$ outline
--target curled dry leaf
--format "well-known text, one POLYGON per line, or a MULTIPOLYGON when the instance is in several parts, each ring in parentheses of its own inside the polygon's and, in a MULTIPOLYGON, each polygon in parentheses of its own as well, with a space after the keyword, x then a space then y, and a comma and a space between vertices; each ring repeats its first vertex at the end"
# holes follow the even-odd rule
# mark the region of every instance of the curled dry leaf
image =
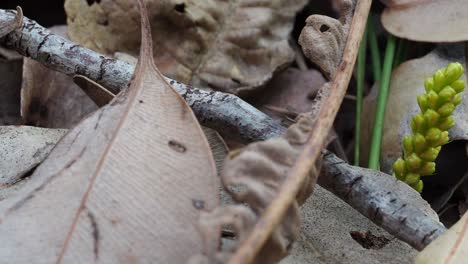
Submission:
POLYGON ((289 68, 274 77, 266 86, 267 94, 263 93, 258 95, 255 99, 254 105, 261 108, 275 112, 275 108, 279 113, 282 109, 287 115, 287 111, 293 114, 305 113, 312 110, 312 98, 325 83, 326 81, 320 72, 314 69, 306 70, 301 70, 294 68, 289 68))
POLYGON ((66 133, 66 130, 60 129, 49 129, 25 126, 4 126, 0 128, 0 150, 0 189, 6 188, 20 180, 22 176, 23 176, 46 158, 59 139, 66 133))
POLYGON ((5 36, 14 30, 22 26, 23 17, 23 13, 21 7, 17 7, 15 12, 11 10, 7 11, 8 12, 14 13, 16 15, 10 20, 6 21, 2 21, 0 24, 0 38, 4 37, 5 36))
POLYGON ((73 78, 74 83, 78 85, 88 96, 98 107, 101 107, 108 103, 114 98, 114 94, 113 94, 108 90, 99 84, 84 76, 80 75, 75 75, 73 78))
POLYGON ((383 2, 388 6, 382 14, 382 23, 386 30, 399 37, 417 41, 432 42, 456 42, 468 40, 468 6, 466 0, 433 0, 429 1, 423 0, 387 0, 383 2))
MULTIPOLYGON (((457 61, 463 64, 465 68, 464 57, 464 44, 449 44, 442 45, 424 57, 408 61, 402 64, 394 70, 391 77, 388 100, 384 124, 384 132, 382 140, 381 159, 381 170, 391 174, 393 162, 402 154, 402 147, 400 143, 405 135, 411 134, 410 121, 413 115, 418 112, 417 95, 424 93, 424 80, 433 75, 436 70, 446 66, 451 62, 457 61)), ((372 130, 373 116, 377 89, 374 85, 372 92, 365 100, 363 107, 363 113, 368 114, 363 117, 362 141, 361 150, 364 153, 362 162, 365 162, 369 147, 369 141, 372 130)), ((449 135, 451 140, 468 140, 468 120, 466 116, 468 112, 468 103, 466 91, 462 96, 462 103, 454 110, 455 126, 449 130, 449 135)), ((466 72, 461 79, 466 80, 466 72)))
MULTIPOLYGON (((235 230, 238 239, 231 252, 220 252, 215 248, 205 249, 205 256, 194 256, 193 259, 205 259, 216 263, 221 256, 225 257, 234 251, 247 236, 260 216, 275 196, 284 181, 288 171, 295 161, 307 139, 314 120, 311 114, 300 116, 297 123, 292 125, 282 137, 250 144, 246 147, 231 154, 226 161, 222 176, 223 184, 225 188, 232 196, 235 202, 246 204, 250 207, 241 210, 238 205, 229 206, 207 214, 201 223, 205 240, 209 241, 219 237, 219 233, 212 233, 212 229, 219 229, 225 225, 236 225, 239 221, 245 224, 235 230), (206 222, 210 222, 210 226, 205 226, 206 222), (254 221, 251 220, 254 215, 254 221)), ((297 201, 289 209, 281 224, 275 231, 256 257, 253 263, 274 263, 287 255, 293 243, 299 235, 300 222, 298 205, 304 202, 313 190, 314 181, 307 179, 297 197, 297 201)), ((196 264, 205 262, 192 262, 196 264)))
POLYGON ((468 252, 468 213, 465 213, 461 219, 445 233, 430 244, 416 257, 415 264, 437 264, 441 263, 448 264, 461 264, 466 263, 468 252))
MULTIPOLYGON (((25 124, 43 127, 56 128, 70 128, 79 122, 85 116, 97 109, 95 103, 73 82, 72 78, 62 73, 49 69, 38 62, 28 58, 24 58, 23 71, 23 81, 21 91, 21 113, 25 124)), ((68 29, 64 26, 57 26, 50 29, 54 33, 65 37, 68 29)))
POLYGON ((146 16, 146 9, 142 8, 143 37, 140 60, 130 87, 116 97, 113 101, 85 119, 62 139, 49 156, 38 168, 20 194, 0 203, 0 238, 2 242, 0 258, 16 263, 84 263, 103 262, 122 263, 137 262, 160 263, 185 263, 191 255, 201 252, 202 240, 195 227, 200 211, 214 209, 218 203, 217 195, 218 187, 214 164, 208 145, 192 112, 184 101, 164 79, 153 63, 149 23, 146 16))
MULTIPOLYGON (((147 0, 155 43, 156 63, 164 74, 176 80, 202 88, 209 88, 234 93, 241 93, 262 85, 272 77, 273 72, 293 61, 294 55, 288 43, 289 34, 292 29, 296 12, 302 9, 307 2, 306 0, 295 0, 265 1, 261 0, 245 1, 204 0, 190 1, 171 0, 167 1, 147 0)), ((110 0, 94 1, 90 6, 86 0, 67 0, 65 4, 71 40, 102 53, 111 54, 117 51, 136 53, 139 44, 138 19, 134 1, 126 0, 110 0)))
POLYGON ((205 136, 210 146, 211 151, 215 162, 218 175, 220 174, 223 168, 223 164, 225 159, 228 154, 229 151, 227 146, 223 139, 216 130, 211 129, 207 127, 202 127, 202 129, 205 136))
POLYGON ((306 57, 319 67, 319 68, 325 75, 328 80, 332 79, 336 71, 336 69, 341 59, 348 34, 353 12, 353 0, 340 0, 340 18, 339 20, 323 15, 312 15, 307 18, 306 25, 303 29, 299 38, 299 42, 306 57))
POLYGON ((0 49, 0 119, 0 125, 16 125, 21 123, 20 106, 20 96, 22 63, 22 57, 19 55, 7 50, 0 49))

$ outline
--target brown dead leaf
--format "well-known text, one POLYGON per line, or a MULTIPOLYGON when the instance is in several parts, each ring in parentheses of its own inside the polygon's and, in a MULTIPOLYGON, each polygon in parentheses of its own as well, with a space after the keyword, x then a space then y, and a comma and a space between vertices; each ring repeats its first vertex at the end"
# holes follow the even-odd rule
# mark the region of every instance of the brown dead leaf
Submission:
POLYGON ((98 107, 101 107, 110 102, 115 96, 111 92, 92 80, 84 76, 80 75, 75 75, 73 78, 74 83, 78 85, 98 107))
POLYGON ((145 9, 142 8, 143 37, 140 60, 129 89, 122 92, 109 104, 96 111, 68 133, 54 149, 46 161, 39 166, 21 193, 0 204, 0 259, 7 259, 13 263, 91 263, 95 262, 116 263, 185 263, 191 255, 201 252, 201 238, 195 227, 200 211, 213 209, 217 204, 218 186, 214 163, 207 143, 192 111, 183 100, 164 79, 155 66, 152 57, 151 35, 145 9))
POLYGON ((36 166, 46 158, 59 139, 66 133, 66 130, 60 129, 49 129, 25 126, 0 126, 0 157, 0 189, 10 186, 20 180, 22 176, 36 166))
MULTIPOLYGON (((202 88, 208 88, 233 93, 246 92, 262 85, 271 78, 274 72, 293 61, 294 55, 288 43, 288 38, 294 22, 295 14, 305 6, 307 0, 285 0, 273 1, 255 0, 251 1, 193 0, 184 1, 178 0, 161 1, 157 0, 147 0, 154 38, 157 64, 163 73, 176 80, 202 88)), ((72 40, 92 49, 109 54, 119 51, 127 52, 135 54, 139 46, 139 18, 134 0, 110 0, 94 1, 90 6, 86 0, 66 0, 65 7, 68 17, 68 23, 72 40)))
POLYGON ((328 80, 332 80, 342 56, 345 44, 348 34, 353 12, 354 4, 352 0, 340 0, 340 15, 339 19, 332 18, 328 16, 320 15, 312 15, 307 18, 305 27, 303 28, 299 38, 299 42, 306 57, 319 67, 319 68, 325 75, 328 80))
POLYGON ((468 5, 466 0, 387 0, 383 2, 388 6, 382 14, 382 23, 386 30, 398 37, 417 41, 432 42, 455 42, 468 40, 468 5))
MULTIPOLYGON (((253 143, 239 150, 232 151, 225 162, 225 167, 222 174, 222 181, 225 189, 232 197, 236 204, 218 208, 202 215, 199 224, 201 232, 204 238, 204 253, 195 255, 191 259, 190 264, 213 263, 224 262, 248 236, 260 216, 269 205, 278 192, 285 179, 287 172, 293 164, 294 159, 302 148, 313 123, 313 117, 308 113, 299 117, 297 123, 290 126, 282 137, 253 143), (221 232, 215 232, 225 226, 232 226, 236 239, 229 248, 219 249, 217 244, 210 242, 219 238, 221 232)), ((294 202, 288 209, 281 223, 274 231, 251 263, 274 263, 285 257, 289 252, 294 241, 298 238, 300 229, 299 205, 303 203, 312 192, 315 184, 311 175, 306 179, 294 202)))
POLYGON ((322 74, 316 70, 301 70, 294 68, 288 68, 288 69, 280 73, 271 80, 266 86, 267 94, 263 93, 258 95, 255 101, 254 105, 259 107, 268 108, 274 107, 297 114, 311 111, 313 101, 312 99, 326 81, 322 74))
MULTIPOLYGON (((73 82, 72 78, 62 73, 52 70, 33 60, 28 58, 24 58, 23 73, 23 80, 21 92, 21 113, 25 124, 43 127, 56 128, 70 128, 79 122, 83 117, 97 109, 95 103, 73 82)), ((62 36, 66 36, 66 26, 51 27, 51 31, 62 36)))
MULTIPOLYGON (((405 243, 393 237, 384 230, 373 223, 350 206, 328 191, 317 185, 312 195, 301 207, 301 216, 303 220, 300 237, 293 247, 290 255, 279 263, 284 264, 327 263, 354 264, 358 263, 373 264, 395 264, 410 263, 418 252, 405 243), (361 240, 353 239, 352 234, 366 234, 361 240)), ((419 195, 411 197, 414 192, 401 187, 401 192, 410 204, 421 206, 422 210, 431 208, 419 195)), ((383 179, 382 175, 367 175, 375 178, 380 183, 395 189, 397 183, 383 179)), ((399 185, 405 187, 401 182, 399 185)))
POLYGON ((468 215, 466 212, 463 217, 445 233, 430 244, 416 257, 415 264, 437 264, 441 263, 446 264, 463 264, 467 262, 468 250, 468 215))
POLYGON ((13 20, 0 22, 0 39, 14 30, 22 26, 23 17, 23 13, 21 8, 17 6, 16 11, 17 12, 11 11, 7 11, 15 14, 15 16, 13 20))

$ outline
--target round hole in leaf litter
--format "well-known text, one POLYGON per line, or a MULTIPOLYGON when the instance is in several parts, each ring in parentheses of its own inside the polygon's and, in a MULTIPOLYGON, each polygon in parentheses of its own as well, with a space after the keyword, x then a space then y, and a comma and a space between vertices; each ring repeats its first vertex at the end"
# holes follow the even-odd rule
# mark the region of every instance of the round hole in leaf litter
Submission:
POLYGON ((383 236, 378 236, 374 235, 369 231, 362 233, 358 231, 351 231, 350 234, 352 238, 364 248, 369 249, 381 249, 389 243, 390 241, 389 239, 383 236))
POLYGON ((192 203, 193 205, 196 209, 201 210, 205 208, 205 202, 202 200, 192 199, 192 203))
POLYGON ((180 13, 185 13, 185 3, 179 3, 181 4, 176 4, 174 8, 175 10, 176 11, 180 13))
POLYGON ((181 143, 178 142, 174 140, 170 140, 168 143, 169 147, 175 151, 180 153, 184 153, 186 151, 186 147, 181 143))
POLYGON ((328 30, 329 32, 330 27, 329 26, 324 24, 325 25, 321 25, 320 27, 320 31, 323 33, 327 32, 328 30))

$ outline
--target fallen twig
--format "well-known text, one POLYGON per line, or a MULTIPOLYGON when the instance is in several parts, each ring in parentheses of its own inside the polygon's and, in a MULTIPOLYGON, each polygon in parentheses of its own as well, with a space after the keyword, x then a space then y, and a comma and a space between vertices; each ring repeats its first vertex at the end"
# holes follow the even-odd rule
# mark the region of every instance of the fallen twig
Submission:
MULTIPOLYGON (((71 75, 83 75, 99 83, 115 93, 128 86, 131 77, 134 70, 134 65, 107 57, 78 45, 69 40, 53 34, 35 22, 25 17, 22 27, 9 34, 0 41, 3 45, 37 61, 52 69, 71 75)), ((362 181, 359 185, 353 184, 352 177, 369 171, 353 166, 343 166, 345 162, 330 154, 324 156, 324 167, 329 171, 340 171, 333 176, 337 184, 325 185, 328 189, 393 235, 419 249, 425 246, 445 230, 438 222, 427 217, 421 210, 410 205, 400 208, 397 215, 392 208, 385 207, 391 194, 384 196, 375 196, 376 193, 388 193, 379 186, 372 185, 369 181, 362 181), (351 197, 343 194, 343 190, 356 194, 351 197), (379 219, 374 218, 378 210, 379 219), (395 226, 395 221, 399 221, 399 226, 395 226), (403 217, 407 217, 405 221, 401 221, 403 217), (372 211, 368 208, 377 208, 372 211)), ((186 100, 202 124, 217 130, 229 137, 242 139, 246 141, 254 141, 263 140, 281 135, 286 130, 283 126, 255 108, 236 96, 220 92, 208 92, 197 89, 167 78, 167 79, 186 100)), ((15 13, 0 9, 0 21, 10 20, 15 13)), ((325 109, 329 115, 334 117, 333 109, 325 109)), ((405 204, 399 198, 395 196, 396 204, 405 204)), ((332 176, 331 172, 321 176, 327 178, 332 176)), ((349 63, 353 64, 346 59, 340 68, 349 63)), ((322 133, 329 130, 321 127, 322 133)), ((346 82, 342 78, 341 85, 346 82)), ((320 151, 321 146, 315 150, 320 151)))
MULTIPOLYGON (((365 214, 369 219, 378 225, 383 227, 393 235, 398 238, 406 242, 415 248, 421 250, 441 234, 446 231, 446 228, 431 217, 422 215, 421 210, 413 206, 406 201, 397 193, 392 190, 382 188, 382 181, 376 180, 376 177, 388 177, 388 181, 397 184, 404 185, 393 177, 384 173, 374 170, 351 166, 335 156, 334 154, 327 152, 324 157, 323 164, 325 171, 321 176, 319 180, 320 185, 329 190, 352 206, 358 211, 365 214)), ((399 186, 402 192, 412 192, 413 190, 399 186)))

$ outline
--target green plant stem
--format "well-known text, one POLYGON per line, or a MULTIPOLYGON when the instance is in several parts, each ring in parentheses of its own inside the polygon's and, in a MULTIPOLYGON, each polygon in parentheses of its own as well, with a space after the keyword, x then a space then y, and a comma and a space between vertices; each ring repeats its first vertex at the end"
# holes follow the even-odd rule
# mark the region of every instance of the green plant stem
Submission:
POLYGON ((369 17, 368 24, 367 22, 368 40, 370 48, 371 58, 373 70, 373 74, 374 82, 378 82, 381 78, 381 70, 382 72, 380 54, 378 45, 377 36, 375 30, 375 26, 372 20, 372 17, 369 17))
POLYGON ((398 43, 398 47, 396 52, 394 64, 394 68, 398 67, 405 59, 408 46, 408 41, 404 39, 399 39, 398 43))
POLYGON ((354 160, 354 165, 359 167, 360 151, 360 138, 361 122, 362 104, 365 75, 366 52, 367 48, 367 30, 366 30, 361 41, 360 49, 357 60, 357 81, 356 104, 356 110, 355 133, 355 137, 354 160))
POLYGON ((386 48, 383 68, 382 73, 377 101, 377 105, 376 109, 374 125, 370 149, 369 164, 368 168, 374 169, 378 169, 379 167, 380 152, 383 129, 384 120, 389 88, 390 79, 392 68, 393 61, 395 53, 395 41, 396 43, 395 36, 389 35, 386 48))

